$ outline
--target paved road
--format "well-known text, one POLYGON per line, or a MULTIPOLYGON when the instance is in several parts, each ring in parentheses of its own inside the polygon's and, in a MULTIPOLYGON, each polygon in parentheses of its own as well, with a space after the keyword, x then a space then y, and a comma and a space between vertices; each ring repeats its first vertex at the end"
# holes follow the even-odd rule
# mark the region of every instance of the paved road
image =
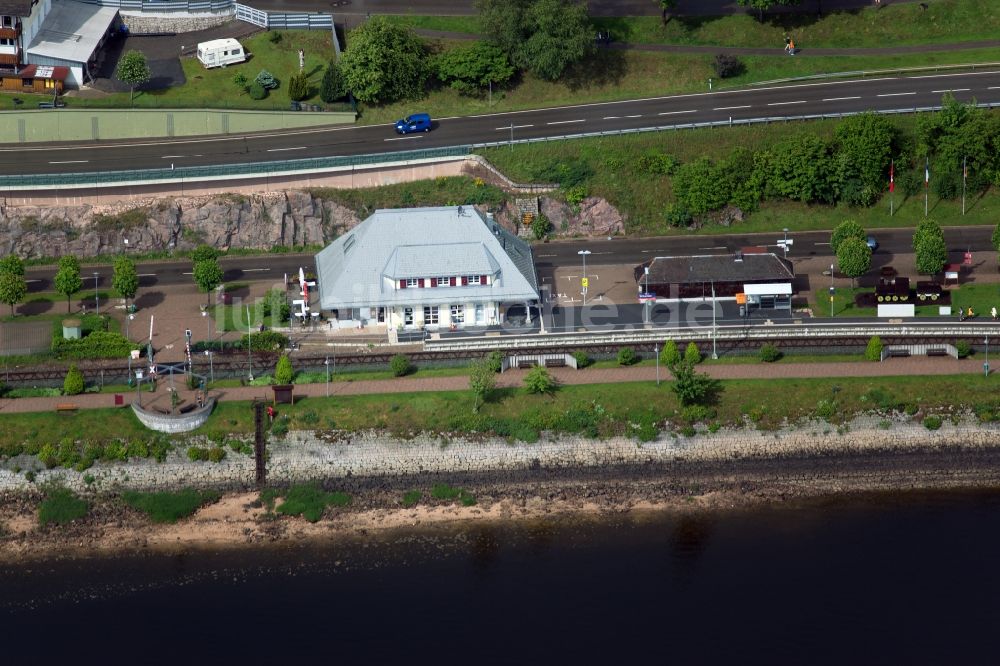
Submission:
MULTIPOLYGON (((410 14, 446 16, 451 15, 475 15, 474 0, 249 0, 245 3, 255 8, 273 11, 311 11, 332 12, 336 15, 396 14, 410 14)), ((588 0, 589 15, 597 17, 633 16, 660 16, 659 4, 652 0, 588 0)), ((672 14, 676 16, 708 16, 729 14, 756 13, 738 5, 735 0, 679 0, 672 14)), ((765 14, 769 16, 780 13, 817 14, 843 10, 853 10, 874 5, 873 0, 804 0, 799 6, 783 7, 765 14)), ((884 0, 883 5, 908 3, 919 0, 884 0)))
POLYGON ((327 156, 378 153, 469 144, 560 137, 617 130, 681 127, 692 123, 854 112, 868 109, 886 111, 938 105, 944 92, 952 92, 958 100, 1000 104, 1000 71, 974 72, 768 86, 754 89, 669 96, 627 101, 589 104, 477 116, 438 119, 431 133, 397 137, 388 125, 281 131, 253 136, 240 136, 126 141, 106 143, 40 144, 0 147, 0 174, 31 174, 65 172, 90 172, 195 165, 245 163, 327 156))

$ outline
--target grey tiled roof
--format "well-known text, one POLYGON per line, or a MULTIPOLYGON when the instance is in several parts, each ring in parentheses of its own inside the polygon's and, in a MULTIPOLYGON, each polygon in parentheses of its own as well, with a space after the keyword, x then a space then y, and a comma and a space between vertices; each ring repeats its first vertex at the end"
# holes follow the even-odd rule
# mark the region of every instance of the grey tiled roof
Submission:
MULTIPOLYGON (((737 261, 736 254, 664 257, 656 257, 650 263, 649 284, 684 284, 714 282, 760 281, 767 280, 793 280, 794 274, 791 263, 772 253, 744 254, 741 261, 737 261)), ((645 280, 644 272, 640 269, 637 273, 637 279, 645 280)))
POLYGON ((450 207, 378 210, 350 232, 337 239, 315 256, 321 307, 327 309, 415 304, 442 304, 481 301, 520 302, 538 300, 537 279, 529 245, 485 218, 474 207, 450 207), (487 286, 430 287, 395 289, 395 280, 453 276, 492 275, 497 283, 487 286))
POLYGON ((0 0, 0 15, 8 16, 27 17, 31 14, 32 0, 0 0))

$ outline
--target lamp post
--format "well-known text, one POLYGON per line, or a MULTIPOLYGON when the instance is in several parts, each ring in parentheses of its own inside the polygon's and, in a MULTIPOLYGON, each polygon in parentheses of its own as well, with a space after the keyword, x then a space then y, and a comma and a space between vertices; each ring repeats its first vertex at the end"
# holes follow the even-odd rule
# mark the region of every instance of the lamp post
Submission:
POLYGON ((830 271, 831 281, 831 285, 829 289, 830 308, 831 320, 834 316, 834 297, 835 293, 834 280, 834 275, 835 265, 831 263, 830 271))
POLYGON ((127 315, 125 322, 126 324, 126 339, 130 339, 129 335, 130 323, 136 316, 132 313, 127 315))
POLYGON ((657 344, 654 344, 654 350, 656 370, 656 385, 658 386, 660 385, 659 366, 658 359, 659 361, 659 348, 657 344))
POLYGON ((213 355, 211 350, 206 349, 204 353, 208 357, 210 365, 210 382, 214 384, 214 374, 213 355))
POLYGON ((985 353, 984 372, 984 376, 988 377, 990 371, 989 360, 988 353, 989 355, 989 337, 988 334, 985 338, 985 353))
POLYGON ((330 358, 326 357, 324 364, 326 368, 326 397, 329 397, 330 368, 330 358))
POLYGON ((582 293, 583 305, 585 308, 586 302, 586 298, 588 287, 588 282, 586 268, 586 256, 590 255, 592 251, 586 250, 581 250, 577 252, 582 258, 583 265, 582 288, 582 293))
POLYGON ((251 382, 253 381, 252 366, 252 356, 251 352, 252 346, 252 325, 249 311, 249 307, 247 304, 246 309, 248 328, 248 369, 249 367, 248 375, 251 382))
POLYGON ((712 359, 717 360, 718 358, 716 344, 716 310, 717 304, 714 287, 714 279, 711 283, 713 313, 712 324, 712 359))
POLYGON ((788 232, 788 228, 783 228, 784 235, 784 239, 782 245, 784 253, 784 257, 787 258, 788 246, 788 241, 787 236, 788 232))
POLYGON ((94 271, 93 275, 95 280, 95 310, 97 315, 99 315, 99 300, 98 287, 99 273, 94 271))
POLYGON ((202 317, 206 320, 206 349, 210 346, 211 340, 211 332, 210 328, 211 324, 211 320, 208 315, 208 310, 204 308, 201 312, 202 317))

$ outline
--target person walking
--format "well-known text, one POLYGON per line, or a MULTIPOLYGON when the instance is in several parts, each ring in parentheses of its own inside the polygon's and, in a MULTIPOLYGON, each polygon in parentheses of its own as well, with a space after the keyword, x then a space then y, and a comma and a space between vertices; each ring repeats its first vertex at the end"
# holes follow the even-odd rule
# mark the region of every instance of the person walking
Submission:
POLYGON ((796 49, 795 43, 793 39, 791 39, 789 43, 789 54, 793 56, 795 55, 796 49))
POLYGON ((998 318, 998 312, 996 306, 991 307, 991 317, 995 322, 998 318))
POLYGON ((787 53, 785 54, 789 53, 790 49, 790 45, 791 41, 790 37, 786 35, 785 38, 785 42, 784 51, 787 53))

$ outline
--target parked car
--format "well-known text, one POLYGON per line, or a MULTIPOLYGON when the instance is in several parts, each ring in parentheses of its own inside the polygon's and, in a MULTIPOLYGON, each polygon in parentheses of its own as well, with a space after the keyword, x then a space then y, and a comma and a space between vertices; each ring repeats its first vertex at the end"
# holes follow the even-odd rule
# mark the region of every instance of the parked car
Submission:
POLYGON ((396 132, 399 134, 406 134, 418 132, 430 132, 432 125, 430 114, 421 113, 411 115, 403 119, 397 121, 395 125, 396 132))
POLYGON ((866 239, 867 244, 870 250, 873 252, 877 249, 879 245, 876 239, 872 235, 868 235, 866 239))

